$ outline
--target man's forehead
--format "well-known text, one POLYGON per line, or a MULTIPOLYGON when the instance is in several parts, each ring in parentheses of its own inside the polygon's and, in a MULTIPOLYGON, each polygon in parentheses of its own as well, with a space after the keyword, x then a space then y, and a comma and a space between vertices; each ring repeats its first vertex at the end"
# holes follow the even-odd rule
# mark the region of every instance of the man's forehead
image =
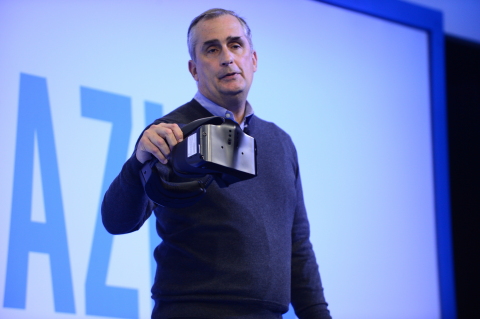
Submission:
POLYGON ((201 21, 197 24, 195 32, 197 33, 197 37, 201 37, 202 42, 211 40, 215 39, 221 41, 227 40, 228 38, 237 37, 246 37, 244 28, 240 22, 236 17, 229 15, 223 15, 215 18, 201 21))

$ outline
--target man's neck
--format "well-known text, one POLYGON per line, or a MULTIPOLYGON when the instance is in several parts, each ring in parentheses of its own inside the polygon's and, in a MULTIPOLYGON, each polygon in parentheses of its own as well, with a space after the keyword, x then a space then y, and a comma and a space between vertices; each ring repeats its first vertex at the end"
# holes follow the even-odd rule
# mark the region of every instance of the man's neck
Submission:
POLYGON ((232 112, 237 123, 241 123, 243 120, 245 113, 245 109, 246 101, 244 101, 243 104, 239 104, 234 106, 226 106, 222 106, 224 107, 228 110, 232 112))
POLYGON ((215 101, 213 100, 211 101, 226 109, 230 111, 234 114, 235 119, 238 123, 242 122, 245 115, 246 103, 246 98, 240 98, 237 96, 230 98, 225 98, 220 101, 215 101))

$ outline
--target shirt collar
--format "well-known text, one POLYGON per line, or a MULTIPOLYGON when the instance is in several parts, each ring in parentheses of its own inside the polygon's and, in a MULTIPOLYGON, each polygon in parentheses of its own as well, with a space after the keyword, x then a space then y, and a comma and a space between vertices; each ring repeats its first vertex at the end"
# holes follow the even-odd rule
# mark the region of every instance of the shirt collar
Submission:
MULTIPOLYGON (((197 92, 194 97, 195 100, 207 110, 215 116, 218 116, 230 119, 235 121, 234 114, 230 111, 226 109, 211 101, 198 91, 197 92)), ((248 125, 254 113, 253 109, 248 101, 246 103, 245 115, 242 123, 238 123, 242 130, 248 125)))

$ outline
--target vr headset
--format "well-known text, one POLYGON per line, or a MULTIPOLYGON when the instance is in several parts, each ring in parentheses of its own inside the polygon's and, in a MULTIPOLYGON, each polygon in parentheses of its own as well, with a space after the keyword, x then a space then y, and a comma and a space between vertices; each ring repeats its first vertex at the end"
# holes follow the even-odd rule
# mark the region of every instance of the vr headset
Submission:
POLYGON ((222 117, 209 117, 194 121, 182 127, 184 139, 173 148, 170 159, 167 165, 163 165, 156 159, 145 162, 141 172, 141 177, 146 195, 154 202, 161 206, 177 208, 191 206, 203 198, 209 185, 215 180, 220 187, 225 187, 236 182, 252 178, 257 175, 256 162, 256 148, 255 139, 243 132, 238 123, 222 117), (173 182, 172 179, 178 179, 178 177, 189 180, 181 182, 173 182))

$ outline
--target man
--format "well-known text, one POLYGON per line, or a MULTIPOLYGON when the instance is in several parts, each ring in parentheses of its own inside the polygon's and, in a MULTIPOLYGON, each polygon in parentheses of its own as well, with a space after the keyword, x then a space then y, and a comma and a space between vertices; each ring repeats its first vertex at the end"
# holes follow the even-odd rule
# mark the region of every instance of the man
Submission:
POLYGON ((250 30, 245 21, 233 12, 221 9, 213 9, 203 13, 192 21, 188 34, 188 44, 190 53, 189 70, 198 85, 198 91, 193 100, 155 122, 144 131, 137 144, 135 152, 125 165, 106 193, 102 207, 102 219, 107 230, 115 235, 138 230, 154 209, 157 231, 163 240, 154 253, 157 264, 155 282, 152 288, 152 297, 155 301, 152 318, 280 318, 291 302, 298 317, 302 319, 316 319, 331 318, 325 301, 317 264, 309 239, 309 226, 304 205, 296 151, 290 137, 275 125, 255 117, 247 98, 257 66, 257 55, 253 48, 250 30), (257 177, 227 186, 212 183, 203 199, 187 208, 171 208, 154 205, 144 193, 139 171, 145 162, 154 158, 167 165, 172 148, 184 138, 178 125, 213 115, 234 119, 257 140, 257 177))

